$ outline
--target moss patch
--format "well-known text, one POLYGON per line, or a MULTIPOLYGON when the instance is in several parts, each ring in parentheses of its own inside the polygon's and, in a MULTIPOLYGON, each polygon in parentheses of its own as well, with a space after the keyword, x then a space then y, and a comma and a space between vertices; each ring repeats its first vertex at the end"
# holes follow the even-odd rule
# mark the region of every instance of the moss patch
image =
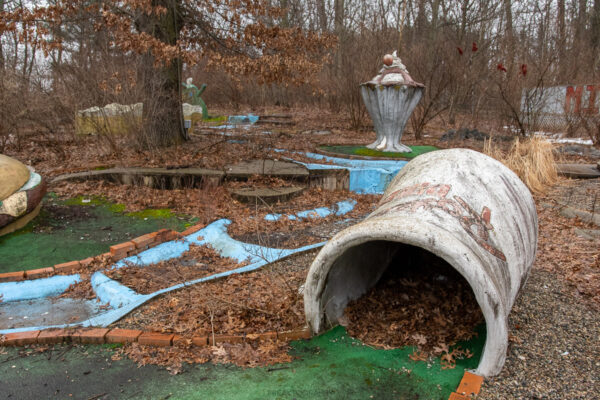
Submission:
POLYGON ((205 122, 214 123, 223 122, 227 121, 227 116, 212 116, 214 117, 210 117, 203 120, 205 122))
POLYGON ((111 203, 100 197, 79 197, 63 201, 58 199, 53 193, 49 193, 44 200, 40 215, 19 231, 0 237, 0 273, 45 267, 60 263, 98 255, 108 251, 111 245, 124 242, 141 235, 164 228, 181 231, 197 222, 197 218, 175 214, 169 209, 147 210, 131 213, 124 213, 126 205, 111 203))
POLYGON ((143 219, 147 219, 151 218, 158 219, 167 219, 172 218, 177 216, 169 209, 148 209, 140 211, 127 213, 126 215, 132 217, 143 219))
POLYGON ((386 152, 370 149, 365 146, 349 145, 339 145, 337 146, 321 146, 319 149, 329 153, 333 153, 343 155, 351 155, 371 157, 389 158, 396 159, 412 159, 422 154, 437 150, 440 150, 434 146, 409 146, 413 151, 409 153, 391 152, 386 152))

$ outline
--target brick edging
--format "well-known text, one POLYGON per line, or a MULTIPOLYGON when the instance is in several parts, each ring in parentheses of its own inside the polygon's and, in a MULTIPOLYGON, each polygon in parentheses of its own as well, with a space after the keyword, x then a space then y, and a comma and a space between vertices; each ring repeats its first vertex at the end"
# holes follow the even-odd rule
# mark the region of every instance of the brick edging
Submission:
POLYGON ((123 344, 136 342, 140 344, 159 347, 166 347, 181 344, 189 344, 200 347, 225 343, 238 343, 275 340, 285 342, 294 340, 307 339, 312 337, 310 330, 306 327, 302 329, 283 332, 270 332, 254 334, 231 335, 217 334, 219 335, 205 334, 194 336, 183 336, 176 334, 116 328, 112 329, 106 328, 53 329, 39 330, 0 335, 0 346, 21 346, 35 344, 58 344, 63 343, 98 344, 112 343, 123 344))
POLYGON ((484 379, 483 377, 467 371, 465 371, 464 375, 455 392, 451 393, 451 394, 448 400, 467 400, 471 399, 479 393, 484 379))
MULTIPOLYGON (((109 252, 99 255, 109 258, 114 262, 138 253, 163 243, 195 233, 205 226, 200 224, 189 227, 181 233, 173 230, 164 229, 135 238, 129 241, 111 246, 109 252)), ((82 267, 87 267, 93 261, 94 257, 88 257, 86 259, 57 264, 50 267, 19 271, 4 273, 0 273, 0 282, 13 282, 22 281, 28 279, 35 279, 48 277, 64 273, 70 274, 82 267)))
MULTIPOLYGON (((309 339, 313 336, 307 326, 302 329, 282 332, 269 332, 253 334, 231 335, 220 334, 216 335, 203 333, 197 336, 183 336, 178 334, 116 328, 112 329, 106 328, 52 329, 13 333, 0 335, 0 346, 22 346, 36 344, 55 344, 68 343, 91 344, 120 344, 137 343, 144 345, 159 347, 169 347, 181 344, 201 347, 226 343, 234 344, 247 342, 274 341, 286 342, 304 339, 309 339)), ((465 371, 464 375, 455 392, 451 393, 448 400, 468 400, 479 393, 484 379, 478 375, 465 371)))

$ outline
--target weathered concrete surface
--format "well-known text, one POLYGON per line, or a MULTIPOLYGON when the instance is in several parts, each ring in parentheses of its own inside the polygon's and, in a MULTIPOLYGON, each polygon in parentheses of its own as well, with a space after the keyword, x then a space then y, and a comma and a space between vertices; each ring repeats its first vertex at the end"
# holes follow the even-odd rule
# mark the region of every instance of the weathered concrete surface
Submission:
POLYGON ((514 173, 500 163, 480 153, 464 149, 435 151, 418 157, 401 170, 387 189, 377 209, 364 221, 337 234, 322 250, 314 261, 308 274, 304 293, 306 319, 313 332, 318 333, 337 323, 349 301, 359 298, 375 285, 401 247, 398 243, 417 247, 441 257, 460 273, 470 285, 481 308, 487 325, 487 338, 483 355, 476 372, 485 376, 495 375, 500 372, 505 361, 508 342, 507 318, 520 289, 524 284, 535 258, 538 230, 536 209, 530 192, 514 173))
POLYGON ((561 215, 567 218, 574 218, 578 217, 583 221, 588 223, 592 223, 596 225, 596 226, 600 226, 600 213, 594 213, 582 210, 570 206, 566 206, 560 210, 560 215, 561 215))
POLYGON ((231 196, 242 202, 261 204, 265 203, 270 204, 286 201, 303 192, 306 187, 298 186, 291 186, 289 187, 281 187, 271 188, 267 187, 245 188, 238 188, 230 189, 231 196))
POLYGON ((591 164, 557 164, 557 170, 558 174, 567 177, 577 179, 589 179, 600 178, 600 171, 597 167, 597 165, 591 164))
POLYGON ((364 103, 373 121, 378 140, 366 147, 387 152, 412 152, 411 148, 400 143, 405 126, 414 109, 419 102, 424 92, 423 88, 403 85, 387 86, 363 84, 360 88, 364 103))
POLYGON ((95 301, 81 299, 59 298, 42 298, 20 301, 0 303, 0 329, 9 329, 25 327, 33 325, 38 326, 46 326, 53 325, 66 321, 76 322, 88 319, 99 313, 101 304, 95 301))
POLYGON ((199 168, 181 168, 177 169, 157 168, 130 167, 128 168, 114 168, 73 173, 62 175, 54 178, 52 182, 58 182, 66 180, 80 181, 93 180, 105 180, 123 184, 134 184, 157 188, 167 188, 169 189, 187 187, 198 187, 207 183, 216 184, 220 183, 226 174, 222 171, 199 168))
POLYGON ((247 178, 256 175, 266 175, 276 177, 285 178, 308 177, 309 173, 307 168, 297 163, 266 159, 264 160, 254 160, 242 162, 234 165, 225 166, 225 172, 229 178, 247 178))
POLYGON ((317 169, 309 171, 306 167, 299 163, 268 160, 255 160, 225 167, 227 172, 219 170, 212 170, 200 168, 179 168, 175 169, 131 167, 127 168, 113 168, 72 173, 61 175, 54 178, 51 182, 58 182, 68 180, 76 181, 99 180, 104 180, 121 184, 130 184, 165 189, 170 189, 188 187, 201 187, 206 184, 218 185, 225 179, 246 179, 254 175, 272 176, 307 183, 309 187, 319 187, 329 190, 349 190, 349 171, 341 167, 324 170, 317 169))
POLYGON ((600 179, 588 179, 574 181, 566 180, 559 183, 552 191, 549 195, 559 206, 560 214, 568 218, 572 218, 579 217, 583 222, 590 223, 600 226, 600 179))

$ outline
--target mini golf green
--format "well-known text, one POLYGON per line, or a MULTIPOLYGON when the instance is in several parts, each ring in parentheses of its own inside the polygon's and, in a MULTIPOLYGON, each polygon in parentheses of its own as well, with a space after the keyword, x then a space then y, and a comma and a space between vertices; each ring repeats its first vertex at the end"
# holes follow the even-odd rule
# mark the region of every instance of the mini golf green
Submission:
POLYGON ((69 349, 57 346, 50 355, 33 351, 26 357, 18 357, 18 349, 7 348, 5 353, 0 353, 0 375, 3 379, 3 394, 25 399, 58 397, 88 399, 101 395, 105 398, 149 399, 230 399, 234 400, 257 399, 338 399, 342 400, 363 399, 409 399, 446 400, 457 387, 466 369, 477 367, 485 339, 485 326, 481 325, 477 339, 458 344, 474 353, 472 359, 458 360, 455 369, 441 369, 439 358, 430 363, 422 361, 413 361, 408 357, 414 348, 390 350, 375 349, 347 336, 346 329, 339 327, 308 341, 292 342, 291 355, 297 357, 293 362, 258 368, 243 368, 231 365, 198 364, 185 366, 182 374, 171 376, 164 368, 148 365, 139 368, 128 359, 111 360, 112 351, 109 346, 76 346, 69 349))
POLYGON ((388 158, 397 159, 412 159, 422 154, 437 150, 440 150, 434 146, 409 146, 413 151, 409 153, 386 152, 375 150, 359 145, 335 145, 333 146, 320 146, 318 150, 335 155, 357 156, 366 157, 388 158))
POLYGON ((134 213, 124 213, 125 206, 111 203, 99 198, 77 198, 64 201, 57 199, 55 195, 49 193, 44 200, 40 215, 22 229, 7 235, 0 237, 0 273, 47 267, 60 263, 87 258, 107 252, 110 246, 164 228, 181 231, 197 221, 191 217, 176 215, 169 210, 146 210, 134 213))

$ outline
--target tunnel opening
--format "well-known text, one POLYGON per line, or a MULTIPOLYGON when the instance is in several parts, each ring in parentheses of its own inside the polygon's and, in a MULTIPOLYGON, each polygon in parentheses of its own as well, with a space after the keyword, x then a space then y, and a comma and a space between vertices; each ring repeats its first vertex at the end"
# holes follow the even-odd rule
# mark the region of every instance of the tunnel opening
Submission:
POLYGON ((400 348, 406 346, 416 346, 422 355, 438 355, 449 352, 450 347, 461 341, 466 341, 485 332, 484 318, 471 287, 464 277, 445 260, 422 248, 402 243, 381 240, 367 242, 347 249, 332 265, 324 292, 326 316, 330 324, 338 323, 345 326, 349 334, 366 344, 381 348, 400 348))

